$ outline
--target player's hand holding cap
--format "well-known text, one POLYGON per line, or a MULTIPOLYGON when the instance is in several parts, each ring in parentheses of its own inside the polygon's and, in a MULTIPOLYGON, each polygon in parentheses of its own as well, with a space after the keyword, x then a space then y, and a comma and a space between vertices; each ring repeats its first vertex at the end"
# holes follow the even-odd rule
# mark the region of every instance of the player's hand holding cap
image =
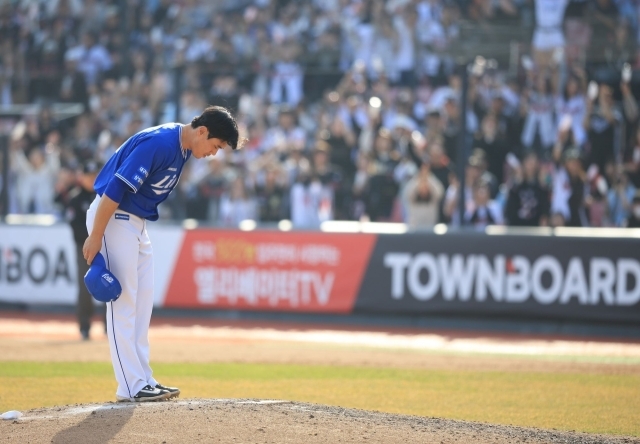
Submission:
POLYGON ((121 285, 115 276, 106 268, 106 264, 104 258, 101 253, 97 253, 84 277, 85 284, 90 294, 97 300, 101 302, 109 302, 117 300, 122 292, 121 285))

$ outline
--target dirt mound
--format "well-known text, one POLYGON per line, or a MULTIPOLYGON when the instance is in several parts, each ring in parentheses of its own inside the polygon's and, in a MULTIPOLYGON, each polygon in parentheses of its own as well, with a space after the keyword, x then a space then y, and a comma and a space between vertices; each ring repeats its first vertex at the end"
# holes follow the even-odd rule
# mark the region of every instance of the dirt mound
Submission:
POLYGON ((20 420, 0 422, 0 443, 50 443, 59 444, 120 442, 129 444, 140 443, 301 443, 438 443, 595 443, 640 443, 639 439, 596 435, 590 435, 439 419, 389 414, 285 401, 255 400, 193 399, 140 404, 114 403, 69 406, 27 411, 20 420))

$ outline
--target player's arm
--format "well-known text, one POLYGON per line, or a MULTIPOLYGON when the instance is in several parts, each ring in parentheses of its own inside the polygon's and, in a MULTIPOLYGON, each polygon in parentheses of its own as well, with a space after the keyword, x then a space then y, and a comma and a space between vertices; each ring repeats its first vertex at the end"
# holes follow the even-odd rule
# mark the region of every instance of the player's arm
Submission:
POLYGON ((135 149, 123 162, 107 185, 97 210, 91 233, 85 242, 83 249, 83 255, 89 265, 102 246, 102 240, 108 223, 123 199, 126 192, 137 193, 149 174, 159 168, 163 161, 162 141, 151 137, 148 137, 138 141, 135 149))
POLYGON ((89 236, 85 242, 83 248, 83 255, 89 266, 96 255, 100 251, 102 244, 102 240, 109 221, 117 209, 124 196, 124 194, 127 190, 127 185, 121 180, 114 176, 109 183, 101 199, 97 209, 92 229, 89 236))

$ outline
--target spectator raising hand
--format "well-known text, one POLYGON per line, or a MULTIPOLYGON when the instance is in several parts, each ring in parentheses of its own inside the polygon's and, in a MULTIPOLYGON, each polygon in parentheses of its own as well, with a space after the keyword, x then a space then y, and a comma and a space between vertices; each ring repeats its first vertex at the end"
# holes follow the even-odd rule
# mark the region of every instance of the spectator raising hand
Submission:
POLYGON ((408 220, 408 225, 412 228, 430 228, 437 224, 439 220, 439 214, 440 202, 444 193, 444 189, 441 183, 432 173, 430 169, 430 162, 423 162, 419 171, 405 186, 405 200, 407 204, 408 220))
POLYGON ((27 154, 20 144, 14 143, 12 147, 11 157, 12 169, 17 176, 16 190, 19 212, 24 213, 54 214, 54 207, 55 185, 60 168, 59 149, 51 143, 47 144, 46 149, 34 147, 27 154))

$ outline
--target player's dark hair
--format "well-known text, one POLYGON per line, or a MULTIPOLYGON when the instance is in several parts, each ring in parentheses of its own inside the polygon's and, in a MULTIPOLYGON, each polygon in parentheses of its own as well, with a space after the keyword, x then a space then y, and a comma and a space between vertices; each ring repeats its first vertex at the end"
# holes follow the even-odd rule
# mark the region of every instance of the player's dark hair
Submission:
POLYGON ((238 148, 239 138, 238 128, 236 120, 226 108, 218 106, 208 106, 200 116, 194 118, 191 123, 192 128, 196 128, 202 126, 206 127, 209 133, 208 138, 217 138, 227 143, 234 150, 238 148))

